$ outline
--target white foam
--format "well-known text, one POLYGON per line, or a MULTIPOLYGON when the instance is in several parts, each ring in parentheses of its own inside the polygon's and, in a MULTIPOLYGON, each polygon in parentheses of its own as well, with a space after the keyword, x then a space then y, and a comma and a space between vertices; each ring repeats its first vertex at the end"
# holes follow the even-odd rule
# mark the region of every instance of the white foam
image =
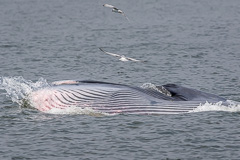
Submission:
POLYGON ((155 85, 151 83, 143 83, 145 84, 141 84, 143 85, 139 87, 146 89, 151 89, 158 90, 156 86, 157 85, 155 85))
POLYGON ((235 101, 227 100, 227 106, 224 102, 224 105, 223 102, 211 103, 206 102, 205 104, 202 104, 192 111, 188 111, 191 112, 196 112, 213 111, 217 111, 234 112, 240 112, 240 103, 235 101))
POLYGON ((171 93, 162 86, 158 86, 162 88, 160 89, 161 88, 157 88, 157 86, 151 83, 145 83, 141 86, 139 87, 146 89, 151 89, 159 92, 168 96, 171 96, 171 93))
POLYGON ((6 92, 6 96, 10 97, 12 101, 17 103, 20 104, 22 103, 22 99, 23 99, 29 94, 34 91, 44 87, 49 86, 49 85, 45 79, 41 78, 36 82, 35 83, 29 80, 27 80, 20 76, 16 77, 0 77, 0 89, 4 89, 6 92))

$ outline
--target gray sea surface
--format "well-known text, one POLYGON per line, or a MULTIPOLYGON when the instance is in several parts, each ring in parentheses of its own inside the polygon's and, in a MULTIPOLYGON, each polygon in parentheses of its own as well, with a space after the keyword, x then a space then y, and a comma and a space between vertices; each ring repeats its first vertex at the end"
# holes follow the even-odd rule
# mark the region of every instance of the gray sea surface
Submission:
POLYGON ((97 80, 139 86, 148 83, 159 85, 173 83, 215 94, 240 103, 240 0, 123 0, 119 1, 89 0, 0 0, 0 160, 6 160, 48 159, 53 160, 67 159, 71 160, 80 159, 180 159, 233 159, 240 159, 240 105, 231 111, 224 109, 174 115, 130 115, 98 116, 79 114, 49 114, 28 108, 22 108, 14 99, 16 94, 9 85, 8 97, 6 89, 2 87, 3 78, 17 79, 21 85, 20 93, 26 90, 25 81, 35 83, 43 81, 50 83, 54 81, 70 79, 85 80, 97 80), (115 57, 102 53, 98 47, 103 47, 107 51, 146 61, 145 63, 120 61, 115 57), (111 4, 124 11, 130 21, 120 14, 112 12, 110 8, 102 7, 106 3, 111 4))

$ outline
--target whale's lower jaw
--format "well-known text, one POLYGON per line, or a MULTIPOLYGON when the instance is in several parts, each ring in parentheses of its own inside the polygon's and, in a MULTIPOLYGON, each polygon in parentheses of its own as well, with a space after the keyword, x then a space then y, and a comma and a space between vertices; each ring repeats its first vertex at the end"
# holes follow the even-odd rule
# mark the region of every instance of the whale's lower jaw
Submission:
POLYGON ((111 101, 107 98, 89 97, 84 97, 81 91, 76 91, 71 90, 71 92, 61 91, 50 89, 44 89, 35 92, 29 97, 31 105, 41 111, 46 112, 54 108, 59 109, 65 109, 69 107, 73 107, 90 108, 96 111, 111 114, 117 114, 121 113, 128 114, 173 114, 186 113, 198 107, 201 102, 194 102, 178 101, 176 102, 172 101, 168 101, 162 100, 162 102, 150 101, 136 98, 136 97, 111 98, 111 101))
POLYGON ((68 92, 58 91, 50 89, 51 90, 45 89, 33 93, 29 99, 31 100, 31 105, 41 111, 46 112, 50 110, 55 108, 60 109, 65 109, 69 107, 73 107, 90 108, 96 111, 111 114, 117 114, 121 113, 128 114, 174 114, 185 113, 191 111, 199 106, 200 102, 188 103, 190 102, 175 102, 171 101, 169 102, 164 100, 161 102, 153 102, 145 100, 129 98, 124 97, 123 99, 119 98, 113 98, 109 101, 108 99, 103 99, 92 97, 91 100, 86 98, 80 98, 79 93, 75 93, 74 91, 68 92))
POLYGON ((176 100, 169 96, 164 95, 155 91, 141 89, 122 85, 103 83, 94 83, 92 82, 90 83, 68 84, 58 85, 43 89, 33 92, 29 95, 29 100, 31 105, 41 111, 46 112, 55 108, 58 109, 65 109, 69 107, 73 107, 90 108, 97 111, 105 113, 114 114, 118 113, 131 114, 175 114, 186 113, 196 108, 201 104, 203 104, 208 100, 198 101, 194 101, 176 100))

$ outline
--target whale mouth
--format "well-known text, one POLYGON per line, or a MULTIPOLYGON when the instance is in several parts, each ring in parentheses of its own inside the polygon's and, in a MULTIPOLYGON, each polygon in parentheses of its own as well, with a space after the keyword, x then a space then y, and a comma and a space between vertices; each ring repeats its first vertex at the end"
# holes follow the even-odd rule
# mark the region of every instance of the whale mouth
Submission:
MULTIPOLYGON (((32 93, 29 97, 31 101, 31 105, 36 107, 39 110, 43 112, 55 114, 63 114, 61 113, 71 114, 75 113, 80 114, 93 114, 105 115, 128 114, 178 114, 194 112, 206 111, 210 111, 215 109, 220 110, 219 107, 223 110, 234 111, 234 106, 232 110, 227 110, 226 105, 227 107, 227 102, 221 102, 217 101, 213 103, 205 101, 188 101, 182 100, 182 101, 171 99, 172 97, 164 93, 160 100, 158 99, 159 97, 155 95, 160 91, 157 87, 153 89, 154 85, 145 85, 141 88, 127 88, 126 86, 116 85, 105 83, 93 82, 89 83, 87 82, 80 82, 77 84, 71 82, 71 85, 66 85, 66 83, 62 83, 54 87, 50 87, 42 89, 32 93)), ((165 88, 161 88, 160 93, 166 90, 165 88)))
MULTIPOLYGON (((36 109, 43 112, 53 114, 83 114, 99 116, 100 115, 136 114, 151 114, 155 115, 166 114, 179 114, 196 112, 213 111, 240 112, 240 103, 238 102, 228 100, 224 101, 218 100, 213 102, 205 100, 197 101, 192 101, 178 100, 174 99, 174 95, 169 95, 168 88, 166 93, 165 87, 160 89, 153 84, 151 85, 146 85, 143 87, 134 87, 104 82, 90 81, 76 81, 72 80, 68 81, 58 81, 58 83, 49 84, 46 80, 42 78, 35 82, 30 81, 20 77, 0 77, 0 89, 5 90, 4 94, 6 94, 13 102, 18 104, 22 108, 27 108, 36 109)), ((201 95, 206 96, 205 94, 199 94, 201 95)))

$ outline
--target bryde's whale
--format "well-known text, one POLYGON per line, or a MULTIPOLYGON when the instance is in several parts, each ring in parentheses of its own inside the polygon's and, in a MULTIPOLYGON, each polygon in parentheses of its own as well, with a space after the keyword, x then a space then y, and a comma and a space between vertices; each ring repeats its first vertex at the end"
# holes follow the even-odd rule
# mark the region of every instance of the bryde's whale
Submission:
POLYGON ((68 81, 64 81, 54 82, 51 86, 32 92, 29 96, 32 105, 40 111, 46 112, 54 108, 63 109, 73 106, 84 108, 88 107, 98 112, 113 114, 123 113, 132 114, 176 114, 189 112, 196 108, 201 104, 208 102, 215 103, 221 101, 226 103, 226 99, 213 94, 208 93, 174 84, 169 84, 158 86, 154 89, 150 88, 143 88, 134 86, 104 82, 94 81, 80 81, 70 80, 68 81))

